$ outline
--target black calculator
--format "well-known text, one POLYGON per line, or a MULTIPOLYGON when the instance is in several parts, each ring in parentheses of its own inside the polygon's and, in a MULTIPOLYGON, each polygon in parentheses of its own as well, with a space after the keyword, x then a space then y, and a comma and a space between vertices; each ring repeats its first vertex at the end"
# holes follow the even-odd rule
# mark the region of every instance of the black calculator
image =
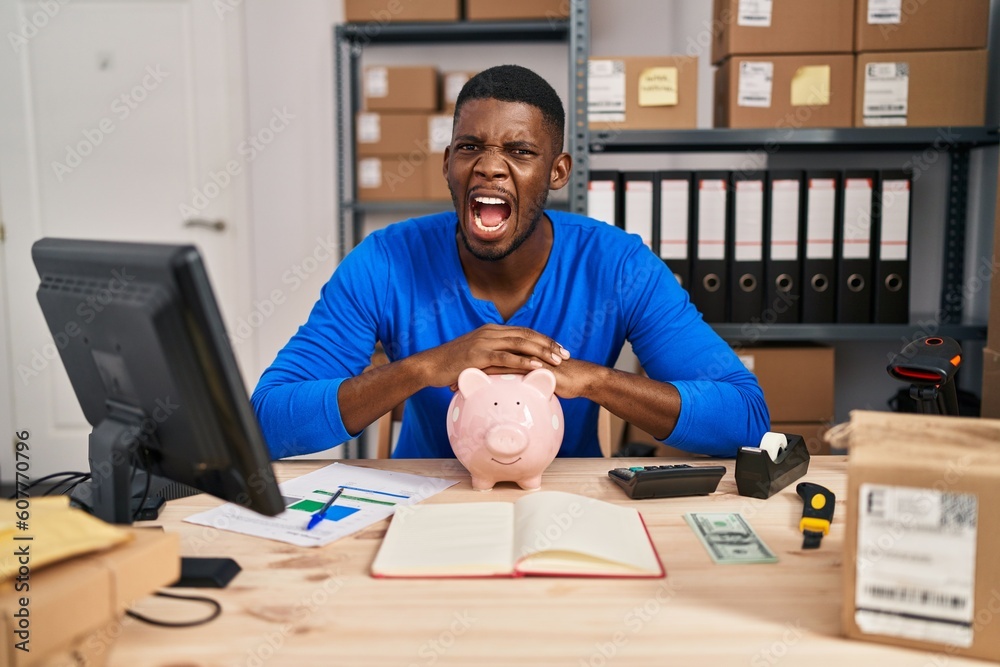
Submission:
POLYGON ((714 492, 726 470, 726 466, 693 466, 685 464, 654 466, 638 466, 611 469, 608 473, 609 477, 620 486, 631 499, 661 498, 700 495, 706 495, 714 492))

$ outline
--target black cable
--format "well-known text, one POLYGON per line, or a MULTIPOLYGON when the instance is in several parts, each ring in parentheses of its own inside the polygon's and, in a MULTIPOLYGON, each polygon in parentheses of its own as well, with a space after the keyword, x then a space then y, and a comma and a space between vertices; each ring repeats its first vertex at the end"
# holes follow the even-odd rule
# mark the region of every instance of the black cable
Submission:
MULTIPOLYGON (((146 477, 143 494, 132 516, 132 521, 135 522, 142 512, 146 501, 149 496, 149 492, 151 487, 151 479, 152 475, 147 467, 143 467, 143 472, 145 473, 146 477)), ((133 462, 133 474, 140 468, 139 464, 138 455, 133 462)), ((148 460, 144 462, 148 466, 148 460)))
POLYGON ((72 494, 73 490, 79 485, 91 479, 91 475, 88 474, 76 481, 64 491, 64 495, 68 496, 72 494))
MULTIPOLYGON (((75 477, 85 475, 89 476, 90 473, 69 471, 63 472, 53 473, 34 480, 19 489, 22 491, 30 489, 40 483, 58 477, 75 477)), ((17 490, 9 496, 9 499, 15 499, 17 494, 17 490)))
POLYGON ((89 472, 68 477, 54 484, 46 491, 41 495, 46 496, 66 494, 66 490, 58 492, 59 487, 68 484, 75 486, 75 484, 90 478, 89 472))
POLYGON ((161 591, 156 591, 154 595, 162 597, 206 603, 213 607, 212 612, 206 618, 192 621, 164 621, 150 618, 132 610, 125 610, 126 615, 154 626, 178 628, 192 627, 205 624, 213 620, 221 614, 222 608, 219 602, 209 597, 180 595, 161 591))

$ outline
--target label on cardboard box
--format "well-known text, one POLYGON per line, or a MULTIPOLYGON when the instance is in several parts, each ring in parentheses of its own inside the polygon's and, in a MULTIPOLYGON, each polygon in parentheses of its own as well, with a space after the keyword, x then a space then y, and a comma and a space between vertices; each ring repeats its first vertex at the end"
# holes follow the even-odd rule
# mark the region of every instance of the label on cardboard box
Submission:
POLYGON ((451 142, 453 126, 453 117, 449 115, 433 115, 428 120, 428 132, 430 151, 434 153, 442 153, 450 146, 451 142))
POLYGON ((367 98, 382 98, 387 97, 389 92, 388 75, 388 70, 384 67, 371 67, 365 70, 364 85, 364 93, 367 98))
POLYGON ((737 104, 744 107, 770 108, 771 104, 774 64, 768 61, 745 61, 740 63, 737 104))
POLYGON ((638 88, 638 106, 645 107, 676 106, 678 102, 678 72, 676 67, 655 67, 644 70, 639 77, 638 88))
POLYGON ((468 72, 449 72, 444 75, 444 90, 446 103, 454 106, 462 89, 470 78, 468 72))
POLYGON ((590 59, 588 66, 588 119, 590 123, 601 122, 625 122, 626 102, 626 74, 624 61, 618 60, 598 60, 590 59))
POLYGON ((902 0, 868 0, 868 5, 867 20, 869 24, 900 24, 902 19, 902 0))
POLYGON ((751 373, 755 372, 755 359, 754 355, 750 354, 742 354, 737 357, 743 364, 751 373))
POLYGON ((371 189, 380 187, 382 183, 382 166, 380 158, 364 158, 359 161, 358 176, 358 183, 360 188, 371 189))
POLYGON ((358 143, 377 143, 381 140, 380 123, 380 114, 376 113, 359 113, 357 119, 357 139, 358 143))
POLYGON ((887 63, 869 63, 865 68, 865 79, 863 105, 863 125, 868 126, 903 126, 907 125, 909 64, 904 62, 889 62, 887 63))
POLYGON ((773 0, 739 0, 737 22, 738 26, 757 27, 770 27, 771 23, 773 0))
POLYGON ((861 485, 858 505, 857 560, 854 616, 862 632, 945 644, 969 648, 973 640, 974 595, 978 500, 975 494, 938 491, 933 489, 892 486, 865 483, 861 485))

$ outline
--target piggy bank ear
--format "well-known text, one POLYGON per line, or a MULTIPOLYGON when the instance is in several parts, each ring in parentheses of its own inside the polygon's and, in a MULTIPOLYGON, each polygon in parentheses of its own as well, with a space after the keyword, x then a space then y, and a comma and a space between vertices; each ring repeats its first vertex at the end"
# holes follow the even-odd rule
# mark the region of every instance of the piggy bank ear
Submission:
POLYGON ((523 384, 534 387, 540 391, 546 399, 554 393, 556 383, 556 379, 554 374, 550 371, 546 369, 537 369, 529 373, 524 377, 523 384))
POLYGON ((459 391, 466 399, 475 392, 491 383, 490 377, 478 368, 467 368, 461 372, 458 378, 458 385, 459 391))

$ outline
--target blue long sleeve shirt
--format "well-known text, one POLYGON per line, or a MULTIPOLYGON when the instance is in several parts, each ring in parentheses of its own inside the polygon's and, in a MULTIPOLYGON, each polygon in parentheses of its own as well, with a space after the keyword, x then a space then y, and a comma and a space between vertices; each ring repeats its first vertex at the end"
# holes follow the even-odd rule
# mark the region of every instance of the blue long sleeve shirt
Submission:
MULTIPOLYGON (((505 322, 492 302, 473 297, 460 264, 456 238, 458 217, 451 211, 396 223, 371 234, 346 257, 325 286, 307 322, 294 335, 260 379, 251 400, 273 458, 320 451, 350 439, 341 417, 337 391, 344 380, 357 375, 369 364, 376 340, 381 342, 391 362, 439 346, 488 323, 527 327, 557 340, 575 358, 607 366, 613 365, 627 339, 649 377, 672 384, 682 397, 678 423, 664 443, 690 452, 733 457, 740 446, 756 445, 770 422, 760 385, 732 350, 704 321, 668 268, 637 237, 600 221, 560 211, 547 210, 555 234, 550 256, 527 302, 505 322)), ((425 388, 408 399, 394 457, 454 457, 446 433, 445 414, 454 392, 445 388, 425 388)), ((597 434, 598 406, 587 398, 560 399, 564 414, 565 433, 559 456, 600 456, 597 434)))

